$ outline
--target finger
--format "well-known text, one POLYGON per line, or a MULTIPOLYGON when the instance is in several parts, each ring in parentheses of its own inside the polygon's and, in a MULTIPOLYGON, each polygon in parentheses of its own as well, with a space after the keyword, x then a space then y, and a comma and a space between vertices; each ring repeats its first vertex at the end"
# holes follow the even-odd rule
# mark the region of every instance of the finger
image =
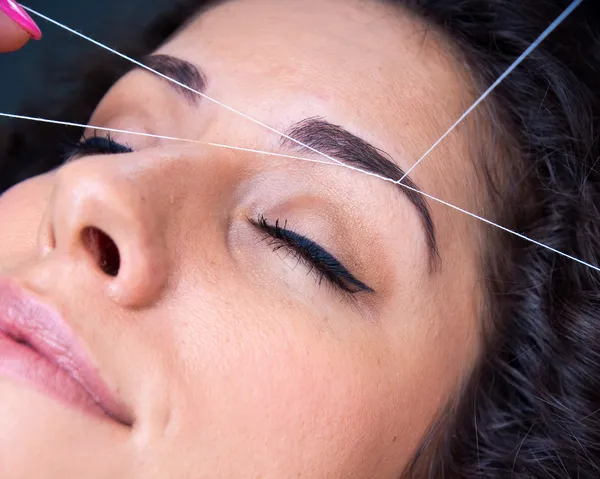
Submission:
POLYGON ((0 52, 11 52, 19 49, 31 38, 30 35, 21 28, 5 15, 4 13, 0 12, 0 52))
POLYGON ((22 7, 13 0, 0 0, 0 51, 13 51, 23 46, 29 38, 33 38, 37 40, 41 39, 41 32, 35 23, 22 7))

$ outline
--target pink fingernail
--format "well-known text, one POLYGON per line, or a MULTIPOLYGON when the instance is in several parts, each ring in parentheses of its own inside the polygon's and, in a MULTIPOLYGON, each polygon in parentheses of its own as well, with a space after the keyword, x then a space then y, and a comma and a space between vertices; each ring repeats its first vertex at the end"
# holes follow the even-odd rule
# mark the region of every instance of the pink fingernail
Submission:
POLYGON ((37 40, 41 39, 42 35, 41 31, 32 19, 19 4, 12 0, 0 0, 0 11, 4 12, 7 16, 29 34, 33 39, 37 40))

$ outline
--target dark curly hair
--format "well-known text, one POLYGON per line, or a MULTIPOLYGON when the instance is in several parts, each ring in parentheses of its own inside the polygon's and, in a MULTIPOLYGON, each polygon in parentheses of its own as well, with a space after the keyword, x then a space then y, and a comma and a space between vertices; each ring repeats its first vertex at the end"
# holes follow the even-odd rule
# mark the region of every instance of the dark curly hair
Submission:
MULTIPOLYGON (((485 253, 490 327, 486 331, 484 355, 452 412, 439 419, 411 466, 414 475, 435 478, 511 477, 516 478, 600 478, 600 273, 532 244, 503 233, 495 235, 485 253)), ((597 266, 600 262, 600 173, 596 168, 600 153, 597 137, 600 125, 600 4, 592 0, 585 3, 496 89, 488 108, 492 131, 496 130, 495 140, 513 153, 497 158, 483 158, 481 162, 507 178, 505 185, 487 184, 493 204, 493 221, 597 266)), ((492 83, 570 3, 562 0, 412 0, 395 2, 409 7, 441 29, 458 46, 482 90, 492 83)))
MULTIPOLYGON (((403 476, 407 477, 452 478, 600 478, 600 273, 507 233, 489 231, 482 258, 487 296, 483 355, 459 393, 436 418, 403 476)), ((500 85, 479 114, 489 124, 490 141, 498 146, 478 159, 485 174, 490 219, 545 244, 600 266, 600 172, 596 167, 600 154, 597 135, 600 130, 600 4, 595 0, 586 0, 561 26, 500 85)), ((569 4, 568 0, 385 0, 418 15, 453 43, 481 92, 491 84, 569 4)), ((61 162, 57 139, 75 139, 82 132, 45 125, 14 123, 0 131, 0 191, 27 177, 56 167, 61 162)), ((100 98, 129 65, 105 55, 77 76, 69 98, 57 98, 57 106, 25 107, 23 113, 85 123, 100 98)), ((138 57, 152 50, 207 2, 183 0, 143 35, 118 48, 128 54, 138 57)))

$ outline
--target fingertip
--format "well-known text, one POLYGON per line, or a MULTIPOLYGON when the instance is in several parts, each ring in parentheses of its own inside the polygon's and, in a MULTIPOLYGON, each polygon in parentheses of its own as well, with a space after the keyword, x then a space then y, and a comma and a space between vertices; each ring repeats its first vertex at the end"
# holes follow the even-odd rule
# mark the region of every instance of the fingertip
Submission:
POLYGON ((18 4, 15 0, 0 0, 0 11, 15 24, 19 26, 23 30, 32 38, 36 40, 40 40, 42 35, 39 28, 33 19, 29 15, 22 6, 18 4))
POLYGON ((4 14, 0 11, 0 52, 11 52, 20 49, 28 42, 31 37, 29 33, 22 29, 4 14))

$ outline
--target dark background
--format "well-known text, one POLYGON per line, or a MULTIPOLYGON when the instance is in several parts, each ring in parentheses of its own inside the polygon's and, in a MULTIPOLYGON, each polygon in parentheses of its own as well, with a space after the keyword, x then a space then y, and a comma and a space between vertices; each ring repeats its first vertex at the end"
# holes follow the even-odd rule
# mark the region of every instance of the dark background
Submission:
MULTIPOLYGON (((112 84, 131 67, 130 63, 75 35, 32 14, 42 31, 42 41, 31 41, 19 52, 0 55, 0 112, 25 115, 83 124, 87 123, 97 103, 112 84)), ((138 59, 158 47, 203 1, 196 0, 23 0, 23 4, 116 50, 138 59)), ((25 120, 17 120, 0 117, 0 194, 12 185, 57 167, 64 161, 65 151, 81 137, 82 129, 60 126, 25 120)))
MULTIPOLYGON (((56 93, 55 86, 57 77, 69 75, 69 65, 97 51, 98 47, 51 24, 34 15, 31 15, 43 32, 43 38, 40 42, 32 41, 21 51, 0 56, 0 112, 15 113, 20 110, 24 103, 38 104, 47 100, 47 95, 56 93), (51 82, 53 88, 47 88, 51 82)), ((140 32, 156 18, 173 0, 25 0, 21 3, 47 16, 110 46, 120 45, 127 36, 135 35, 140 32)))

